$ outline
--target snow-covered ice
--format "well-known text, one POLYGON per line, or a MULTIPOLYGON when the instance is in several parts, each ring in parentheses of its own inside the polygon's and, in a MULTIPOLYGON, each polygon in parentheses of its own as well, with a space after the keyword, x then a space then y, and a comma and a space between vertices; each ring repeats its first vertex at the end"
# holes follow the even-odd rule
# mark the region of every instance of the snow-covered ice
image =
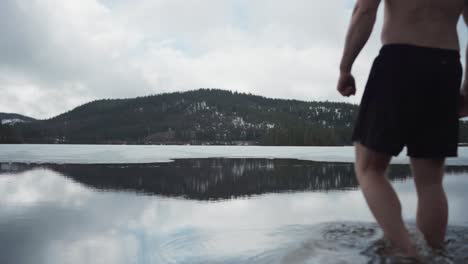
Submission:
MULTIPOLYGON (((175 159, 198 158, 246 158, 291 159, 331 162, 354 162, 354 151, 352 147, 292 147, 248 146, 148 146, 122 145, 37 145, 25 144, 23 145, 0 145, 0 162, 48 163, 93 164, 151 163, 162 162, 169 162, 175 159)), ((447 160, 447 165, 468 165, 468 147, 459 147, 459 158, 451 158, 447 160)), ((396 164, 403 164, 408 163, 405 149, 400 155, 391 161, 396 164)))

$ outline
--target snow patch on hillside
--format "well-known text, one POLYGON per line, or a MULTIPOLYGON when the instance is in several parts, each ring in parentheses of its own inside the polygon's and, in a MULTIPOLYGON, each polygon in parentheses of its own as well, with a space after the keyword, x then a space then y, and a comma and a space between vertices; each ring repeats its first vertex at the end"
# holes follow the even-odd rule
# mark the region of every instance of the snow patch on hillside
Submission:
POLYGON ((2 119, 1 122, 2 125, 8 124, 9 125, 13 125, 18 123, 22 123, 29 122, 24 120, 15 118, 13 119, 2 119))

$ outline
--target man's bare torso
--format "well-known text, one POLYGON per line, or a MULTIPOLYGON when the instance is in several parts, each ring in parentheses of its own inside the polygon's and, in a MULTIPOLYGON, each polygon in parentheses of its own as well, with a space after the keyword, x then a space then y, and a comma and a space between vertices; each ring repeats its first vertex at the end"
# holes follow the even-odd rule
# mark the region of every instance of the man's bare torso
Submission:
POLYGON ((401 43, 422 46, 459 50, 459 41, 457 31, 457 23, 464 8, 466 0, 385 0, 385 20, 382 35, 382 40, 383 44, 401 43))

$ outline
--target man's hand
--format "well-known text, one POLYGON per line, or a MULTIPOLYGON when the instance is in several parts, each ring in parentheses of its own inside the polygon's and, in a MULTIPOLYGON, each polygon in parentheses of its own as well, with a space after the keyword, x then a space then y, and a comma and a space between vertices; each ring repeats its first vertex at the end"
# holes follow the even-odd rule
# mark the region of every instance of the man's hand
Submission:
POLYGON ((459 117, 461 118, 468 117, 468 80, 465 80, 465 82, 462 88, 460 96, 460 102, 459 117))
POLYGON ((337 90, 339 91, 341 95, 348 97, 352 95, 355 95, 356 91, 355 79, 351 73, 343 73, 342 71, 339 78, 337 90))

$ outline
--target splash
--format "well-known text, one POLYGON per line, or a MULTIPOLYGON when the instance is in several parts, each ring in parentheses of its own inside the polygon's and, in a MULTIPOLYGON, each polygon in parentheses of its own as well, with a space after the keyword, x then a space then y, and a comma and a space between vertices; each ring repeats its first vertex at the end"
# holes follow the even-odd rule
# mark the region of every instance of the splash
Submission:
POLYGON ((332 223, 324 224, 310 228, 308 233, 311 237, 302 242, 298 248, 290 247, 291 251, 287 252, 284 257, 279 263, 376 263, 422 263, 449 264, 468 263, 468 228, 464 227, 449 227, 445 248, 437 250, 430 248, 425 241, 422 233, 418 231, 414 224, 408 226, 413 240, 416 244, 421 258, 417 260, 405 257, 394 247, 387 241, 382 238, 383 236, 381 229, 376 224, 362 223, 338 223, 332 223))
MULTIPOLYGON (((202 239, 205 249, 209 245, 213 246, 211 253, 201 256, 191 255, 191 263, 229 263, 278 264, 357 264, 361 263, 376 264, 424 263, 435 264, 457 264, 468 263, 468 227, 449 227, 446 244, 444 250, 433 250, 425 242, 422 234, 415 228, 414 224, 408 226, 412 237, 417 246, 422 259, 418 260, 405 257, 394 247, 382 238, 382 231, 376 224, 353 222, 336 222, 312 226, 290 226, 275 230, 239 230, 229 235, 243 237, 256 236, 260 235, 274 239, 278 243, 267 245, 256 245, 256 249, 249 250, 244 252, 236 252, 235 256, 228 257, 229 253, 221 254, 215 250, 218 241, 226 238, 226 233, 213 233, 202 239)), ((180 256, 181 252, 186 250, 176 246, 180 251, 168 248, 164 248, 166 260, 171 258, 167 256, 180 256)), ((187 245, 187 240, 180 238, 187 245)), ((204 230, 204 234, 210 233, 204 230)))

